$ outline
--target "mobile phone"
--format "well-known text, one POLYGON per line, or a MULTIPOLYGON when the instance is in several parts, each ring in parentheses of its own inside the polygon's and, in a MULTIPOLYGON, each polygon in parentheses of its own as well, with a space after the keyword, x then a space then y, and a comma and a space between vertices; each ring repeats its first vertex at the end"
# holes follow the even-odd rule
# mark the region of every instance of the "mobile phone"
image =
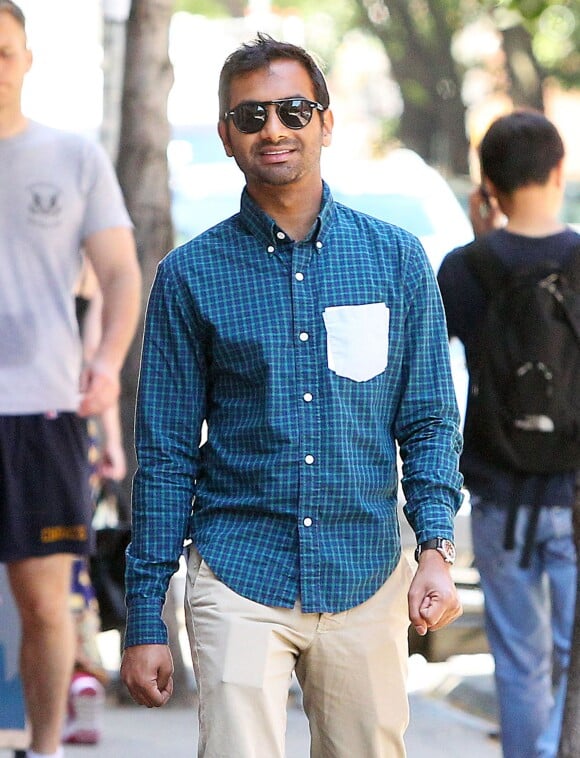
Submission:
POLYGON ((479 192, 484 204, 489 208, 491 207, 491 201, 489 192, 485 185, 481 184, 479 188, 479 192))

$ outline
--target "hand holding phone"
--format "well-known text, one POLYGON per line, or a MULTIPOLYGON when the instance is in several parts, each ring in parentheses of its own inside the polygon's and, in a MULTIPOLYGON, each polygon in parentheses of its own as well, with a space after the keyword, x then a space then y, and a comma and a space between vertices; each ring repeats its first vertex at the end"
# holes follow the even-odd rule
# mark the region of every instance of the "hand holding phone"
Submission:
POLYGON ((482 217, 486 217, 489 213, 491 209, 491 200, 489 192, 484 184, 481 184, 479 188, 479 194, 481 199, 480 208, 480 213, 482 217))
POLYGON ((492 198, 487 188, 482 184, 473 190, 469 199, 469 215, 474 231, 476 237, 487 233, 503 225, 503 217, 494 198, 492 198))

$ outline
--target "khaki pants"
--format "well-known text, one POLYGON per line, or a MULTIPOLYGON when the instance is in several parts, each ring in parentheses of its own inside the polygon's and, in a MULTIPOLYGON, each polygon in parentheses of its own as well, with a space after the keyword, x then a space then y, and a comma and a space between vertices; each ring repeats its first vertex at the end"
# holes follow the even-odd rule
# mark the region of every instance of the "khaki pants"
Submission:
POLYGON ((408 610, 407 597, 412 571, 405 557, 380 590, 366 602, 343 613, 302 613, 299 603, 292 609, 265 606, 240 596, 218 580, 194 548, 189 555, 186 591, 186 618, 199 697, 200 740, 198 754, 199 758, 284 758, 287 700, 292 673, 295 669, 304 697, 304 708, 310 725, 312 758, 405 758, 403 736, 409 717, 406 691, 408 610))

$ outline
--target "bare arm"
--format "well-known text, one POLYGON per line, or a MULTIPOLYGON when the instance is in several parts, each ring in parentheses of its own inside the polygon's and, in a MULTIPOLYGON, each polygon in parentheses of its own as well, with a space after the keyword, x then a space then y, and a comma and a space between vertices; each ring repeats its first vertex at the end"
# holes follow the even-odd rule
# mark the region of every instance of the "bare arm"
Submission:
POLYGON ((411 585, 408 596, 410 621, 420 635, 425 635, 428 630, 434 631, 443 627, 450 623, 462 614, 462 609, 450 571, 449 565, 436 550, 426 550, 421 554, 417 571, 411 585))
MULTIPOLYGON (((126 476, 126 458, 122 442, 122 436, 119 404, 116 400, 113 405, 105 409, 101 414, 99 418, 102 434, 100 457, 98 464, 100 477, 119 481, 126 476)), ((85 261, 82 277, 79 287, 79 294, 88 299, 89 304, 82 323, 83 359, 85 364, 90 364, 100 344, 102 333, 103 297, 94 270, 89 262, 85 261)))
POLYGON ((80 281, 77 287, 76 295, 86 300, 88 305, 83 317, 81 327, 83 353, 83 362, 90 361, 98 347, 100 341, 102 329, 102 296, 94 270, 85 255, 80 281))
POLYGON ((134 238, 130 229, 119 227, 104 230, 90 236, 84 243, 86 254, 94 269, 102 295, 102 332, 99 344, 81 376, 81 390, 83 397, 78 411, 81 416, 100 414, 118 398, 120 386, 119 375, 124 360, 135 332, 139 315, 141 291, 141 277, 137 259, 134 238))

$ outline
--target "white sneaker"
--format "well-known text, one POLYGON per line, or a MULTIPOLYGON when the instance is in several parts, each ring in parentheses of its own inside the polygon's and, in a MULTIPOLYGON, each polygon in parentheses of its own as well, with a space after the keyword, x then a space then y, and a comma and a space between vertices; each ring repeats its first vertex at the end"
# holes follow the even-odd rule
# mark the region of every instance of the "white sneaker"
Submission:
POLYGON ((62 742, 66 744, 97 744, 101 738, 102 720, 105 698, 105 691, 100 682, 93 676, 79 672, 73 676, 69 690, 68 703, 68 714, 63 733, 62 742))

